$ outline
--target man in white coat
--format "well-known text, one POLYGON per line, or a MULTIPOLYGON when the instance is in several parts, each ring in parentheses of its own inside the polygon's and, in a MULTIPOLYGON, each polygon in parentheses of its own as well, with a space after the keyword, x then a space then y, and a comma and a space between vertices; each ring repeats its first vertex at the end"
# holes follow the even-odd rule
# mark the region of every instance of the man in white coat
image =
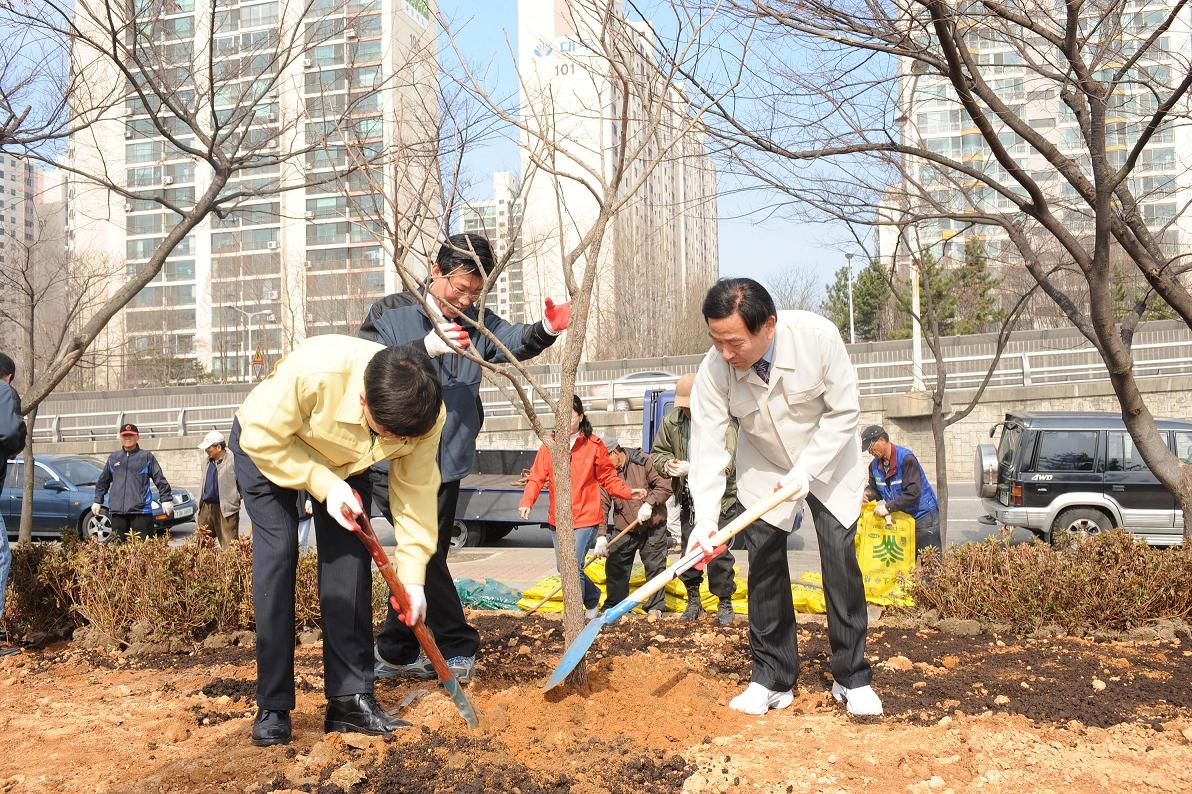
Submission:
POLYGON ((748 589, 749 639, 753 659, 751 684, 729 704, 735 710, 758 715, 790 705, 799 670, 795 620, 786 555, 787 538, 806 498, 817 531, 827 608, 834 697, 856 715, 882 714, 881 700, 870 686, 872 671, 865 657, 867 614, 863 583, 853 543, 867 476, 858 442, 859 394, 855 372, 836 326, 823 317, 804 311, 777 312, 770 294, 754 279, 721 279, 708 292, 702 308, 713 345, 699 367, 691 398, 692 422, 689 483, 696 519, 687 550, 698 547, 711 554, 710 538, 716 532, 729 454, 724 441, 730 417, 739 419, 736 474, 738 500, 747 509, 775 490, 792 482, 801 484, 794 498, 769 512, 742 532, 749 557, 748 589))

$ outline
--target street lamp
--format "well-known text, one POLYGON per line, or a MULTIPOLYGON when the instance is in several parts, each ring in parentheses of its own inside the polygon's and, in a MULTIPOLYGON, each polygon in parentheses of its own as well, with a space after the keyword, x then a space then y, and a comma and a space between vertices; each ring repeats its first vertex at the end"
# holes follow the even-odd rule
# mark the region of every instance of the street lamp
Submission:
POLYGON ((851 263, 853 255, 851 252, 845 254, 847 264, 848 276, 848 298, 849 320, 850 343, 855 345, 854 303, 853 305, 853 273, 851 263))
MULTIPOLYGON (((252 329, 253 319, 258 316, 262 316, 271 320, 273 316, 272 310, 264 310, 253 312, 248 312, 235 306, 229 305, 227 307, 245 316, 247 324, 247 341, 248 355, 251 356, 255 353, 252 344, 252 329)), ((250 378, 251 376, 251 362, 250 364, 250 378)))

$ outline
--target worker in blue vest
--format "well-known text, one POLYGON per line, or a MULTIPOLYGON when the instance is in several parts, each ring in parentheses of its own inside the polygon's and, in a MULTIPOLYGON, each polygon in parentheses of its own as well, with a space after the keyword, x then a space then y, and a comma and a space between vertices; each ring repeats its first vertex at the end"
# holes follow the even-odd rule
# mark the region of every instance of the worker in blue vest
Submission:
POLYGON ((892 444, 887 433, 881 426, 871 425, 864 430, 861 436, 862 449, 874 457, 870 464, 866 498, 879 500, 874 512, 883 517, 895 512, 906 512, 914 518, 916 527, 916 557, 924 547, 930 546, 942 551, 937 497, 917 457, 909 449, 892 444))

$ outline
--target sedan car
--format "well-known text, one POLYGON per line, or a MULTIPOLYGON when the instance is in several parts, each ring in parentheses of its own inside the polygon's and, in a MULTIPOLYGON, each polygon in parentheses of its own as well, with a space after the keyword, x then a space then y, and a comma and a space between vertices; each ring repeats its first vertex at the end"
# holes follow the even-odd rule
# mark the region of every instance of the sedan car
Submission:
MULTIPOLYGON (((112 539, 113 533, 106 506, 97 517, 91 511, 95 484, 105 464, 103 460, 81 456, 37 456, 35 461, 33 519, 32 533, 35 538, 54 539, 60 537, 64 528, 76 528, 81 537, 105 543, 112 539)), ((8 460, 8 470, 0 500, 0 507, 10 539, 18 534, 23 497, 25 467, 22 458, 8 460)), ((157 491, 153 487, 151 505, 155 513, 154 529, 156 534, 167 533, 171 526, 193 520, 196 505, 190 493, 184 489, 173 489, 174 512, 170 517, 161 508, 157 491)))
POLYGON ((662 371, 643 371, 626 375, 610 382, 608 386, 608 395, 605 401, 605 409, 621 411, 642 409, 644 402, 644 395, 647 390, 673 387, 679 376, 673 373, 662 371))

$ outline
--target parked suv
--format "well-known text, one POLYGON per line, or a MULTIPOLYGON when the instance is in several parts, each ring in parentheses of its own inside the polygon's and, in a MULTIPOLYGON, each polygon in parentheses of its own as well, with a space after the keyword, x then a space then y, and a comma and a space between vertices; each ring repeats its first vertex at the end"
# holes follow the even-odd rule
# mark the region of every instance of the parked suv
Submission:
MULTIPOLYGON (((1001 431, 998 445, 979 445, 976 456, 977 490, 998 525, 1025 528, 1054 543, 1068 535, 1087 535, 1120 526, 1152 545, 1174 545, 1182 542, 1183 518, 1173 495, 1160 483, 1141 457, 1119 414, 1080 412, 1024 412, 1007 414, 1004 421, 990 429, 990 437, 1001 431)), ((1156 424, 1171 450, 1184 462, 1192 462, 1192 422, 1157 419, 1156 424)))
MULTIPOLYGON (((91 511, 95 483, 105 464, 103 460, 81 456, 38 455, 35 462, 32 521, 32 535, 36 538, 58 539, 64 527, 76 527, 83 538, 105 543, 111 540, 113 533, 107 510, 107 498, 100 514, 96 517, 91 511)), ((16 537, 19 528, 25 472, 23 458, 9 459, 3 491, 0 495, 0 507, 10 537, 16 537)), ((157 489, 151 486, 152 506, 155 512, 154 528, 157 533, 167 532, 170 527, 193 520, 195 509, 193 498, 186 489, 173 489, 174 514, 170 517, 161 509, 157 489)))

